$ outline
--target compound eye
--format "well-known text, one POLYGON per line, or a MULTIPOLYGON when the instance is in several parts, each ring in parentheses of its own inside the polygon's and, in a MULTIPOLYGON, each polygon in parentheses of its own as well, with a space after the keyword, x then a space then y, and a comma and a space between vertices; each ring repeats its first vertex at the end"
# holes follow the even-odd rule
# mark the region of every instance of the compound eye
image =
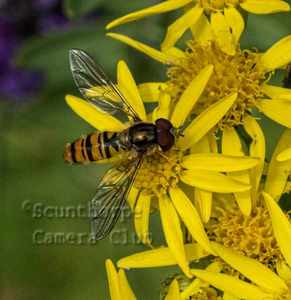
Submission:
POLYGON ((159 144, 163 151, 167 151, 171 149, 174 144, 175 140, 174 136, 169 132, 167 131, 160 131, 162 132, 158 132, 157 137, 158 144, 159 144))
POLYGON ((160 118, 161 119, 157 119, 155 122, 156 125, 158 129, 169 130, 173 127, 170 121, 166 119, 160 118))

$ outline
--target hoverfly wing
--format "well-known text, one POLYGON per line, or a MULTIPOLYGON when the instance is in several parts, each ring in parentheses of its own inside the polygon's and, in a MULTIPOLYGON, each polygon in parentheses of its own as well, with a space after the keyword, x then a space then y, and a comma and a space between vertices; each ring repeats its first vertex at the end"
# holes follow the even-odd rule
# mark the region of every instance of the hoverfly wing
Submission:
POLYGON ((92 199, 90 207, 91 222, 92 231, 96 240, 104 239, 110 232, 118 220, 118 219, 125 204, 127 196, 134 182, 135 178, 142 163, 142 158, 132 161, 128 161, 127 164, 121 164, 108 170, 99 183, 97 188, 97 192, 94 198, 92 199))
POLYGON ((103 70, 85 51, 77 49, 71 49, 69 53, 71 71, 76 85, 84 98, 95 105, 101 111, 112 115, 121 112, 129 116, 136 121, 140 121, 138 115, 119 90, 115 84, 109 79, 103 70))

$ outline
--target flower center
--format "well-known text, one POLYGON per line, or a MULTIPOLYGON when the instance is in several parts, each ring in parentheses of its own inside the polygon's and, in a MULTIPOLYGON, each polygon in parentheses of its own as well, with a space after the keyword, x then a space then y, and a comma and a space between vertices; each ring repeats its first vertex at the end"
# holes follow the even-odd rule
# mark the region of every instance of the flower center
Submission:
POLYGON ((156 152, 153 154, 145 157, 141 168, 135 180, 135 187, 140 190, 148 194, 158 195, 167 193, 168 187, 175 187, 179 181, 179 175, 182 170, 182 167, 179 162, 181 161, 182 156, 182 152, 177 150, 172 149, 166 153, 156 152))
POLYGON ((256 103, 263 95, 261 88, 261 84, 266 81, 267 75, 259 66, 259 54, 254 51, 237 49, 236 54, 231 56, 223 52, 215 42, 209 41, 202 43, 193 41, 189 41, 185 54, 185 58, 179 59, 176 64, 168 69, 169 85, 169 92, 176 102, 194 77, 206 66, 210 64, 214 65, 214 71, 203 93, 194 109, 196 115, 224 97, 229 95, 234 92, 238 94, 237 100, 223 118, 218 125, 219 128, 230 127, 243 123, 245 114, 255 107, 256 103))
POLYGON ((227 247, 231 248, 249 257, 257 260, 274 270, 277 262, 283 258, 274 236, 272 226, 271 219, 267 209, 264 207, 256 207, 253 211, 250 216, 247 217, 242 214, 239 209, 233 209, 229 211, 219 208, 219 215, 214 221, 212 218, 207 227, 207 229, 210 239, 222 244, 227 247))

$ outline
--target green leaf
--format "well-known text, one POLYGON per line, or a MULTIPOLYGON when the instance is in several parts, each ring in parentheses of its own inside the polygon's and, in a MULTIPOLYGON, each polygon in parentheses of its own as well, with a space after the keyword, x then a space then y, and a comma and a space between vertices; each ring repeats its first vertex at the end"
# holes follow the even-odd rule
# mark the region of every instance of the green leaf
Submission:
POLYGON ((242 48, 250 48, 254 47, 261 51, 265 51, 274 43, 280 39, 290 34, 291 19, 289 13, 277 13, 279 14, 267 15, 261 15, 249 14, 248 17, 246 29, 242 36, 241 42, 242 48))
POLYGON ((106 72, 115 74, 115 65, 116 59, 125 56, 125 47, 121 44, 110 40, 105 37, 102 26, 98 28, 95 24, 89 24, 79 27, 75 27, 67 31, 56 33, 51 33, 44 37, 36 37, 26 41, 16 57, 16 61, 17 65, 33 70, 38 70, 43 72, 46 80, 46 88, 52 93, 63 90, 68 90, 67 87, 73 85, 72 77, 70 72, 68 54, 69 49, 74 48, 79 48, 88 52, 102 65, 106 72))
POLYGON ((64 12, 66 16, 72 19, 81 17, 81 16, 85 15, 95 9, 102 4, 103 0, 86 0, 82 1, 78 0, 64 0, 63 6, 64 12))

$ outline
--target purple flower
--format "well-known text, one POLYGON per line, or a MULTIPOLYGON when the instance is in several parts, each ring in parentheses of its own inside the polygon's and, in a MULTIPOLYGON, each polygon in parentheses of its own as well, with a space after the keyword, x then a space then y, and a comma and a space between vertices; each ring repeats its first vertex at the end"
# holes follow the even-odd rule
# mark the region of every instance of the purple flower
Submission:
POLYGON ((42 34, 51 30, 55 30, 61 28, 66 28, 67 22, 61 11, 61 0, 30 0, 26 1, 14 0, 0 0, 0 96, 4 96, 5 99, 10 99, 18 101, 28 99, 40 89, 43 78, 39 72, 33 72, 16 67, 14 63, 14 58, 15 54, 25 39, 34 35, 42 34))
POLYGON ((55 30, 66 29, 68 25, 68 21, 67 20, 64 16, 56 14, 52 15, 45 16, 42 18, 38 20, 38 28, 39 32, 44 33, 55 30))
POLYGON ((33 0, 32 3, 33 3, 33 7, 37 10, 48 10, 53 8, 58 5, 60 1, 58 0, 33 0))
POLYGON ((17 42, 17 38, 16 33, 15 33, 10 25, 0 20, 0 71, 1 69, 0 74, 5 71, 5 69, 9 67, 11 63, 12 58, 18 43, 17 42))
POLYGON ((38 72, 33 72, 14 68, 10 68, 12 69, 7 70, 4 76, 0 76, 0 95, 6 98, 16 101, 21 101, 29 100, 29 97, 36 93, 41 86, 42 82, 42 74, 38 72))

